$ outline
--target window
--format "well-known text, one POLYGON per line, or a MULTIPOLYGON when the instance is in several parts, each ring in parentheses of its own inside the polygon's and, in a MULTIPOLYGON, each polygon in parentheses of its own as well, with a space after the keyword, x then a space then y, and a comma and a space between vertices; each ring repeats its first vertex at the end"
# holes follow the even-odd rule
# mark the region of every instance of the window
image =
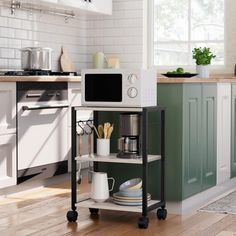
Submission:
POLYGON ((153 0, 152 6, 153 12, 153 20, 152 29, 153 33, 151 53, 152 52, 151 64, 158 66, 194 65, 195 63, 192 58, 192 51, 194 47, 210 47, 212 52, 217 56, 212 62, 213 65, 224 65, 224 0, 153 0))

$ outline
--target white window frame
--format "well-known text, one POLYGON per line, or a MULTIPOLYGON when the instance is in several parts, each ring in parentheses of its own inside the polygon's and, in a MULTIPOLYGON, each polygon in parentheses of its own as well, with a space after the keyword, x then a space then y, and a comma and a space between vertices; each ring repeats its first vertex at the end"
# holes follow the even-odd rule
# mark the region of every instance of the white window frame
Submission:
MULTIPOLYGON (((164 72, 167 70, 172 70, 176 69, 176 67, 180 66, 185 68, 185 70, 191 71, 195 71, 196 67, 195 65, 185 65, 167 66, 169 65, 164 66, 160 66, 154 65, 154 44, 155 46, 154 39, 154 29, 153 31, 154 25, 154 0, 149 0, 148 3, 148 27, 147 31, 148 35, 148 43, 147 47, 148 51, 148 63, 149 67, 154 67, 160 72, 164 72)), ((224 64, 222 65, 211 65, 211 69, 217 71, 223 71, 226 67, 226 47, 227 49, 226 40, 226 19, 225 14, 226 4, 227 0, 224 0, 224 40, 221 41, 224 43, 224 64)), ((182 43, 188 44, 188 47, 190 47, 192 41, 182 41, 182 43)), ((213 41, 204 41, 209 43, 217 43, 220 41, 218 40, 211 40, 213 41)), ((190 30, 191 24, 189 24, 188 35, 189 33, 188 38, 190 38, 190 30)), ((168 41, 170 42, 165 42, 165 44, 172 43, 176 43, 176 41, 168 41)), ((205 43, 202 41, 194 41, 194 43, 205 43)), ((191 21, 191 14, 188 14, 189 20, 190 23, 191 21)), ((191 8, 189 8, 190 12, 191 8)), ((178 43, 180 42, 179 40, 178 43)))

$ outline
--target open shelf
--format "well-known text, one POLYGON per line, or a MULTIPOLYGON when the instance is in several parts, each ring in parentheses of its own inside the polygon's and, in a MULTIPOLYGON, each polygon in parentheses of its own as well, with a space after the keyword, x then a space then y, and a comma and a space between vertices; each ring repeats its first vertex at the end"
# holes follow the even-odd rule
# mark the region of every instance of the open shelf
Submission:
MULTIPOLYGON (((112 199, 111 198, 105 202, 101 203, 98 203, 92 200, 93 199, 88 199, 77 203, 76 205, 77 207, 86 208, 92 208, 108 210, 123 211, 135 212, 140 213, 142 212, 142 206, 124 206, 113 203, 112 199)), ((158 200, 152 200, 148 201, 148 206, 150 206, 159 202, 158 200)))
MULTIPOLYGON (((79 161, 80 162, 86 162, 90 161, 99 162, 106 162, 119 163, 136 164, 142 164, 142 158, 134 159, 130 159, 118 158, 117 159, 116 154, 111 154, 108 156, 104 156, 90 155, 92 156, 85 155, 76 157, 75 160, 79 161)), ((159 155, 148 155, 148 162, 152 162, 154 161, 161 160, 161 156, 159 155)))

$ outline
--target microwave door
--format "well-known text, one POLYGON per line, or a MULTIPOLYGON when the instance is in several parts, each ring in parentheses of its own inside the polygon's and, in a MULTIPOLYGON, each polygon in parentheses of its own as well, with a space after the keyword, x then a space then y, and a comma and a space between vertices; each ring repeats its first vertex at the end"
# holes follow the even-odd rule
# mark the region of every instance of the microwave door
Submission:
POLYGON ((85 102, 115 102, 122 102, 122 74, 86 74, 85 77, 85 102))

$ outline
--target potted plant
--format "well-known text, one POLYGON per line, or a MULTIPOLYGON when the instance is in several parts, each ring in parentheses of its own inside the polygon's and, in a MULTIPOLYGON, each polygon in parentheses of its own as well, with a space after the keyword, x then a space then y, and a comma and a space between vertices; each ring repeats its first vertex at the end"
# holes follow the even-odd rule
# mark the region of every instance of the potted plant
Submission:
POLYGON ((209 78, 209 65, 211 64, 211 60, 216 57, 210 50, 210 48, 205 48, 207 47, 202 48, 200 47, 198 48, 194 48, 192 52, 193 52, 193 59, 197 60, 196 61, 196 70, 199 75, 199 77, 204 78, 209 78))

